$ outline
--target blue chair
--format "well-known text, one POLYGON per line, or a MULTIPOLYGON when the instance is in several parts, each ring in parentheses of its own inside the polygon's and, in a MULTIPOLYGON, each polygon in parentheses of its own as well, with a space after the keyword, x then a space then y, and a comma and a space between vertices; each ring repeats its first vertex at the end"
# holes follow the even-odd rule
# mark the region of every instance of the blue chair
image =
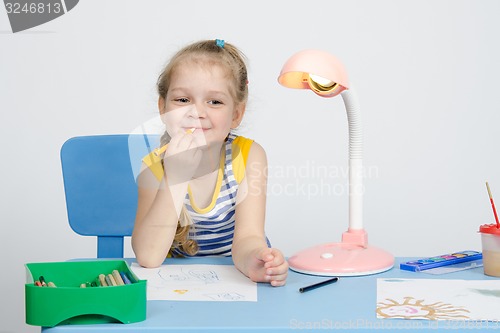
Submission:
POLYGON ((114 135, 98 135, 74 137, 67 140, 61 148, 61 161, 68 218, 71 228, 78 234, 88 236, 97 236, 97 258, 123 258, 124 242, 124 236, 131 236, 135 218, 137 203, 137 191, 136 178, 140 169, 142 157, 146 155, 159 144, 159 136, 118 134, 114 135))

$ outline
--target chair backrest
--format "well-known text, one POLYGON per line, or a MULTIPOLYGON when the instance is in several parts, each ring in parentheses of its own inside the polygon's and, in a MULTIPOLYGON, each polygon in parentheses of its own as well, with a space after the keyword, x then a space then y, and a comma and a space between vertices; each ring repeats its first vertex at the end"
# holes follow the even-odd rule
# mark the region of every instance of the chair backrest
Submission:
POLYGON ((97 258, 123 258, 124 237, 132 234, 137 204, 137 192, 136 177, 139 171, 142 157, 148 154, 150 150, 158 146, 159 136, 118 134, 114 135, 98 135, 74 137, 66 141, 61 148, 61 161, 69 224, 77 234, 89 236, 97 236, 97 258))

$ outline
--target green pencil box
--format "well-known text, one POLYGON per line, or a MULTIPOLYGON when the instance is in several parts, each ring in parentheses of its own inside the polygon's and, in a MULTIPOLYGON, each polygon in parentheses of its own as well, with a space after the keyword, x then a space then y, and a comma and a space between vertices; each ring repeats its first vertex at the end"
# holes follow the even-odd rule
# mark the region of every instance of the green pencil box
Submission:
POLYGON ((61 324, 93 324, 114 322, 119 323, 131 323, 143 321, 146 317, 146 280, 139 280, 130 269, 126 261, 122 260, 87 260, 79 261, 32 263, 25 264, 26 270, 25 299, 26 323, 31 325, 51 327, 61 324), (93 281, 101 274, 110 274, 114 270, 126 273, 131 279, 132 283, 118 286, 80 288, 80 284, 93 281), (56 287, 43 287, 37 286, 33 283, 42 275, 46 282, 53 282, 56 287))

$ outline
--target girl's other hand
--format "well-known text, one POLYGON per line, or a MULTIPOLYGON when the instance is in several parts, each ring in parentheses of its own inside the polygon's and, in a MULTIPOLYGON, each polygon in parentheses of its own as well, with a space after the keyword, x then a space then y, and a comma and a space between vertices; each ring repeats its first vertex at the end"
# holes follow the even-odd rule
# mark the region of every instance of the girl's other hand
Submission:
POLYGON ((254 259, 251 264, 249 271, 249 275, 252 280, 256 282, 268 282, 273 286, 281 286, 285 285, 289 267, 288 264, 280 250, 273 248, 265 248, 259 251, 258 251, 254 259))

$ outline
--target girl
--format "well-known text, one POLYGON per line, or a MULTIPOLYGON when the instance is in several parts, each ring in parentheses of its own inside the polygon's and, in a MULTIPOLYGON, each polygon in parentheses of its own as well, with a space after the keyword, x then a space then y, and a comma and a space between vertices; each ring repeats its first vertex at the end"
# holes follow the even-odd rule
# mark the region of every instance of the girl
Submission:
POLYGON ((163 146, 144 158, 142 171, 138 178, 139 189, 137 214, 132 239, 132 246, 139 264, 145 267, 156 267, 162 264, 167 255, 180 256, 195 256, 218 255, 231 256, 236 267, 254 282, 268 282, 275 287, 285 285, 289 265, 280 250, 268 247, 264 230, 267 176, 265 171, 267 167, 266 153, 260 145, 246 138, 234 135, 231 130, 238 127, 244 115, 248 93, 247 69, 241 52, 232 45, 221 40, 207 40, 194 43, 179 51, 171 60, 159 77, 157 86, 159 95, 158 108, 167 129, 161 140, 163 146))

